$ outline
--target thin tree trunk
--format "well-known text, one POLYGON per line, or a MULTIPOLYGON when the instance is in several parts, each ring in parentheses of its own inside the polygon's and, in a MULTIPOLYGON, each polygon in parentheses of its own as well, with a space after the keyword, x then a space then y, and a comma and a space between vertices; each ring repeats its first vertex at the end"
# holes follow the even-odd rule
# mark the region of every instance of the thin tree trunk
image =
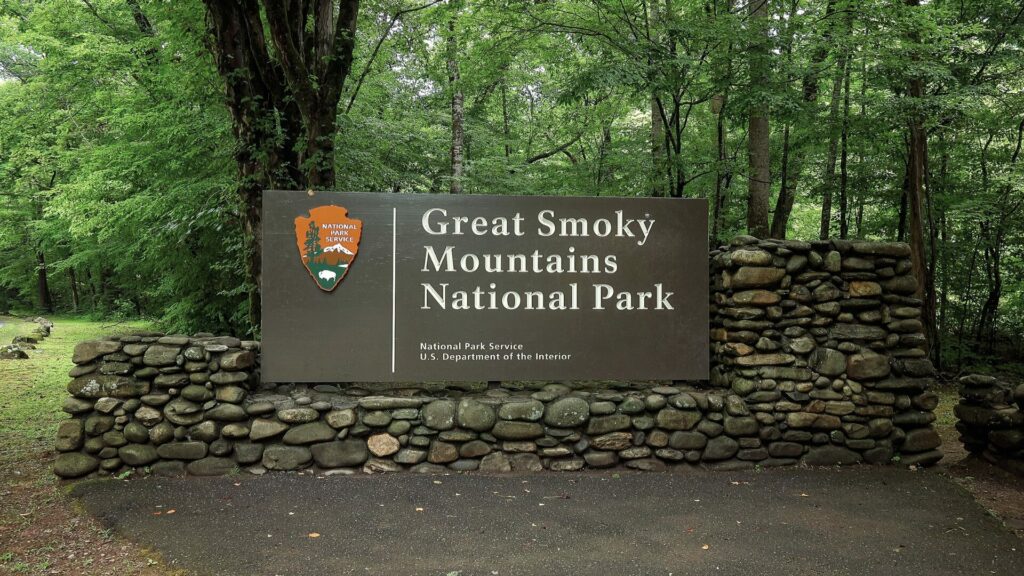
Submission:
POLYGON ((844 97, 840 153, 840 185, 839 189, 840 205, 840 239, 847 239, 849 234, 848 193, 848 142, 850 99, 850 79, 851 73, 849 67, 844 75, 844 97))
POLYGON ((451 170, 450 194, 461 194, 463 190, 464 160, 464 96, 461 88, 460 73, 458 58, 459 52, 456 31, 457 8, 449 21, 448 26, 449 35, 447 39, 447 63, 449 82, 451 93, 451 146, 450 150, 451 170))
POLYGON ((502 109, 503 128, 504 148, 504 152, 506 160, 510 158, 511 154, 510 138, 510 129, 508 105, 507 94, 507 82, 503 79, 501 85, 502 109))
POLYGON ((832 212, 833 193, 835 185, 835 177, 838 143, 840 136, 839 108, 845 70, 845 58, 837 66, 833 82, 833 87, 830 100, 829 115, 827 123, 829 131, 829 143, 825 171, 823 178, 823 189, 819 236, 820 240, 830 238, 830 231, 832 212))
MULTIPOLYGON (((907 193, 909 240, 911 251, 912 270, 918 282, 915 296, 923 300, 922 315, 926 334, 934 334, 934 328, 935 316, 933 294, 929 295, 927 288, 930 284, 925 239, 924 216, 925 175, 927 171, 927 136, 920 113, 914 112, 911 117, 909 126, 908 179, 907 193)), ((920 77, 912 77, 908 83, 908 97, 919 103, 924 94, 924 83, 920 77)), ((919 6, 919 0, 905 0, 909 6, 919 6)), ((938 343, 928 341, 929 347, 938 343)))
MULTIPOLYGON (((760 238, 768 237, 770 231, 768 221, 770 186, 770 134, 767 102, 753 102, 749 110, 748 149, 748 181, 747 226, 749 233, 760 238)), ((750 46, 751 85, 764 87, 768 78, 768 67, 769 49, 767 0, 751 0, 748 7, 750 25, 756 34, 756 43, 750 46)))
POLYGON ((783 137, 783 145, 780 176, 780 191, 772 221, 771 237, 781 239, 786 237, 789 216, 794 202, 794 198, 790 184, 791 173, 790 168, 790 126, 787 122, 784 128, 783 137))
POLYGON ((717 244, 720 240, 720 234, 723 227, 724 209, 726 198, 726 185, 731 169, 727 167, 725 109, 727 102, 727 95, 723 93, 719 96, 715 96, 712 101, 712 108, 716 116, 716 144, 717 152, 716 177, 713 207, 711 239, 717 244))
POLYGON ((53 305, 52 298, 48 283, 46 263, 43 251, 37 251, 37 290, 39 305, 41 309, 47 312, 53 312, 53 305))
POLYGON ((73 312, 78 313, 80 302, 76 276, 74 267, 68 267, 68 276, 72 300, 73 312))

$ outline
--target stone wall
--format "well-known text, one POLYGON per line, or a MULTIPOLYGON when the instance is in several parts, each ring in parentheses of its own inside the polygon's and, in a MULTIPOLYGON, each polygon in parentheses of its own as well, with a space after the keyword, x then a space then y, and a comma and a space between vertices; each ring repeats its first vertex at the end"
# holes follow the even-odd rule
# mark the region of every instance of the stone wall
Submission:
POLYGON ((803 460, 815 463, 848 462, 931 464, 941 459, 939 436, 931 426, 938 398, 930 389, 935 371, 927 357, 920 314, 922 302, 913 296, 918 283, 911 272, 910 251, 907 244, 834 240, 814 242, 769 240, 741 237, 711 253, 711 297, 712 387, 729 390, 741 397, 761 427, 759 437, 771 448, 777 441, 801 444, 803 460))
POLYGON ((958 421, 956 427, 961 434, 960 439, 969 452, 1014 472, 1024 475, 1024 383, 1014 387, 991 376, 969 375, 959 379, 961 400, 954 410, 958 421))
POLYGON ((711 322, 713 371, 709 382, 684 385, 661 382, 513 383, 465 388, 412 386, 383 391, 352 386, 260 385, 258 371, 259 344, 230 337, 139 335, 81 343, 75 350, 65 411, 72 416, 59 427, 55 473, 68 478, 141 469, 160 474, 218 475, 235 471, 316 469, 329 472, 574 470, 618 466, 645 471, 688 466, 732 469, 758 466, 875 463, 931 464, 940 458, 938 436, 930 426, 938 397, 928 391, 933 371, 922 349, 923 340, 906 245, 841 242, 812 243, 764 241, 743 237, 712 254, 711 322))

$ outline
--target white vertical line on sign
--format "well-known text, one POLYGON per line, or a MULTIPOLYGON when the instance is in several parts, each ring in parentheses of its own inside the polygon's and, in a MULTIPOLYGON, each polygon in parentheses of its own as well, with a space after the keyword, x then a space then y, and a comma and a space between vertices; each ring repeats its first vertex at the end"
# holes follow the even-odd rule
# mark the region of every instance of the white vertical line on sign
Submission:
POLYGON ((396 253, 397 231, 397 208, 393 207, 393 234, 392 257, 392 325, 391 368, 391 372, 395 374, 395 358, 396 336, 396 253))

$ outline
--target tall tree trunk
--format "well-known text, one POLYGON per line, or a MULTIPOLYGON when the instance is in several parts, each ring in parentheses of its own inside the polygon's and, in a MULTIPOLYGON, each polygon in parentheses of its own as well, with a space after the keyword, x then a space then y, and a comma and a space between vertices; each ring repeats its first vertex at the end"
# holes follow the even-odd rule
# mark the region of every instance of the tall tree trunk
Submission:
POLYGON ((41 309, 47 312, 53 312, 53 305, 52 298, 48 283, 46 263, 43 251, 37 251, 37 290, 39 305, 41 309))
POLYGON ((845 59, 841 59, 837 67, 833 82, 833 87, 830 100, 829 115, 827 123, 829 131, 829 143, 824 176, 819 236, 820 240, 830 238, 830 230, 832 215, 833 192, 835 185, 835 177, 838 143, 840 136, 839 106, 842 93, 843 79, 845 75, 845 59))
POLYGON ((790 161, 790 126, 787 122, 784 128, 783 135, 783 146, 780 175, 780 191, 772 221, 771 238, 785 239, 788 225, 788 220, 794 202, 793 189, 790 185, 791 174, 790 161))
POLYGON ((725 109, 728 100, 727 93, 716 96, 712 99, 712 109, 716 116, 716 144, 717 154, 715 192, 714 191, 711 239, 717 244, 720 240, 720 235, 723 227, 724 209, 731 169, 727 162, 726 138, 725 109))
POLYGON ((503 132, 504 146, 504 153, 507 161, 511 156, 510 127, 507 94, 507 83, 503 78, 501 85, 502 109, 503 132))
MULTIPOLYGON (((748 179, 747 227, 750 234, 763 239, 770 234, 768 218, 770 187, 770 163, 768 103, 762 98, 750 105, 748 123, 748 179)), ((748 5, 749 19, 752 35, 757 40, 749 47, 751 86, 764 87, 768 81, 769 48, 767 0, 751 0, 748 5)))
POLYGON ((342 87, 351 70, 359 0, 236 0, 228 2, 204 0, 210 32, 207 43, 225 86, 226 102, 232 118, 242 231, 245 243, 246 275, 249 291, 249 330, 257 333, 260 321, 260 304, 262 233, 262 190, 270 188, 332 188, 335 184, 335 152, 336 116, 342 87))
POLYGON ((461 86, 459 62, 459 50, 456 32, 456 23, 458 12, 457 5, 448 23, 447 54, 447 63, 449 86, 451 93, 451 142, 450 153, 451 175, 450 193, 459 194, 463 192, 464 156, 464 97, 461 86))
POLYGON ((73 312, 77 313, 79 310, 80 302, 77 281, 74 267, 68 267, 68 275, 69 283, 72 299, 73 312))
POLYGON ((850 73, 849 66, 844 76, 844 97, 841 138, 839 200, 840 198, 840 239, 848 239, 849 231, 848 173, 848 143, 850 100, 850 73))
POLYGON ((667 195, 667 186, 664 176, 667 163, 665 145, 665 128, 664 115, 660 100, 656 95, 652 95, 650 99, 651 154, 652 160, 652 197, 663 197, 667 195))
MULTIPOLYGON (((912 100, 914 108, 911 114, 909 128, 908 177, 907 193, 909 241, 911 250, 912 270, 918 281, 918 286, 915 295, 922 300, 922 320, 925 326, 925 334, 929 337, 928 348, 938 345, 932 340, 935 332, 935 308, 934 291, 928 288, 933 285, 930 275, 924 228, 925 180, 927 172, 927 136, 921 111, 921 100, 924 95, 924 83, 922 78, 916 76, 909 79, 907 96, 912 100)), ((920 0, 905 0, 908 6, 915 7, 920 6, 920 0)), ((912 32, 913 40, 918 41, 916 32, 912 32)))

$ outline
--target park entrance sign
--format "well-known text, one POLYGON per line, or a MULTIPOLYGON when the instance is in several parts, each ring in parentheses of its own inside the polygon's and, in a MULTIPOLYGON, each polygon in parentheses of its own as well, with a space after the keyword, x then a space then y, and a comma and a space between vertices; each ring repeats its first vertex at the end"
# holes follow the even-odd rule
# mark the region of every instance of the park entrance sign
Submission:
POLYGON ((704 200, 450 195, 267 191, 264 200, 262 310, 262 380, 269 382, 320 382, 647 379, 705 380, 708 376, 708 311, 707 206, 704 200))

